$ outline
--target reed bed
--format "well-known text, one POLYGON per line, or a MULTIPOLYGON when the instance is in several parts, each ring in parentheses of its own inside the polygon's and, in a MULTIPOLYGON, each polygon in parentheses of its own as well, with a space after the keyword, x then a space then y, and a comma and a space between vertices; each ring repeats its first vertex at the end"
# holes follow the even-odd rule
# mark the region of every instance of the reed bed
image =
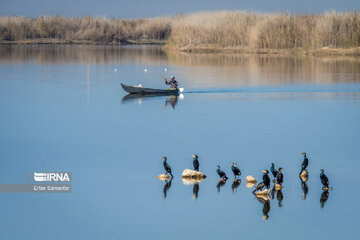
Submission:
POLYGON ((0 17, 0 42, 10 43, 15 41, 24 40, 51 39, 73 41, 86 41, 97 44, 121 44, 141 40, 147 40, 154 41, 158 40, 167 41, 167 48, 174 49, 199 49, 203 48, 222 49, 246 49, 250 50, 283 49, 295 49, 310 50, 327 48, 356 48, 360 48, 360 11, 346 12, 327 12, 322 14, 261 13, 237 11, 217 11, 213 12, 202 12, 186 15, 131 20, 127 19, 103 18, 87 16, 80 18, 74 18, 54 16, 32 18, 20 17, 0 17))
POLYGON ((15 17, 0 17, 0 40, 5 41, 10 41, 38 39, 57 39, 73 41, 82 41, 86 40, 94 43, 103 44, 120 44, 130 40, 167 40, 171 31, 172 17, 168 17, 145 19, 127 20, 125 19, 103 18, 88 16, 80 18, 74 18, 55 16, 50 16, 46 17, 42 16, 37 18, 15 17))
POLYGON ((177 20, 173 24, 169 42, 170 47, 186 48, 199 47, 230 48, 261 49, 293 49, 297 48, 316 49, 326 47, 339 48, 360 47, 360 11, 348 12, 327 12, 319 15, 311 14, 301 14, 297 15, 286 13, 275 13, 271 14, 255 13, 236 11, 220 11, 218 12, 202 12, 189 15, 177 20))

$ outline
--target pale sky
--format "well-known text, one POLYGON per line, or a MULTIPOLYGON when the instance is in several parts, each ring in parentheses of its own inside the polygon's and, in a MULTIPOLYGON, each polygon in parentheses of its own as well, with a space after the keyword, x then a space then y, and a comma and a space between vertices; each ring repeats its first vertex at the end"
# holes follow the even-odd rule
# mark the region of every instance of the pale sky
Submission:
POLYGON ((320 13, 331 10, 343 11, 354 10, 360 10, 360 0, 300 0, 296 1, 286 0, 189 0, 135 0, 131 1, 115 0, 102 0, 98 1, 80 0, 0 0, 0 16, 10 16, 14 15, 35 17, 41 15, 83 16, 85 15, 126 18, 133 18, 150 17, 171 15, 179 13, 188 13, 200 11, 215 10, 247 10, 265 12, 272 12, 287 11, 293 13, 320 13))

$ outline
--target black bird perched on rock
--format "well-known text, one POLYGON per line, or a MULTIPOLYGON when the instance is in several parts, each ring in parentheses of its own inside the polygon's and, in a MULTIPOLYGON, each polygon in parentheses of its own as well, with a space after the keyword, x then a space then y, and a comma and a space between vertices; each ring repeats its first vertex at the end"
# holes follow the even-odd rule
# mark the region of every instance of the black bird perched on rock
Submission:
POLYGON ((324 173, 324 169, 321 169, 321 173, 320 176, 321 182, 323 185, 323 187, 329 188, 329 182, 328 178, 324 173))
POLYGON ((236 163, 232 163, 232 167, 231 168, 234 174, 235 180, 236 178, 236 177, 241 175, 241 171, 240 170, 237 166, 236 163))
POLYGON ((270 180, 269 175, 268 177, 269 171, 267 170, 263 170, 264 174, 263 175, 263 181, 267 189, 271 188, 270 187, 270 180))
POLYGON ((302 153, 302 154, 304 158, 302 163, 302 167, 300 172, 299 174, 300 176, 302 172, 307 168, 309 161, 307 157, 305 152, 302 153))
POLYGON ((163 159, 164 159, 163 166, 164 164, 164 168, 166 172, 166 175, 168 172, 171 176, 173 179, 173 177, 170 165, 167 163, 167 157, 164 156, 163 159))
POLYGON ((268 190, 270 187, 270 179, 268 175, 269 171, 267 170, 263 170, 264 174, 263 175, 263 182, 260 182, 256 187, 253 192, 254 193, 258 190, 262 190, 265 186, 268 190))
POLYGON ((195 171, 199 171, 199 165, 198 156, 196 155, 192 155, 193 159, 193 166, 195 171))
POLYGON ((280 167, 278 170, 278 173, 276 179, 278 184, 282 185, 283 181, 283 176, 282 172, 283 168, 280 167))
POLYGON ((275 167, 274 163, 271 163, 271 167, 270 170, 272 173, 274 178, 276 179, 278 172, 275 168, 275 167))
POLYGON ((217 169, 218 167, 217 172, 221 179, 222 177, 223 180, 227 180, 228 178, 225 173, 225 171, 224 173, 221 169, 220 171, 220 167, 218 164, 217 169))

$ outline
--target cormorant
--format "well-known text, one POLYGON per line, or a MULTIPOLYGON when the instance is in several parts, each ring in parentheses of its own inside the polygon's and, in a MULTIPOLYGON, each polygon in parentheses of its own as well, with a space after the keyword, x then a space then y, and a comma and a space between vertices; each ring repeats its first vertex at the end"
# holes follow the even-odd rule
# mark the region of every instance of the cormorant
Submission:
POLYGON ((198 156, 196 155, 192 155, 193 159, 193 166, 195 171, 199 171, 199 165, 198 156))
POLYGON ((227 180, 228 178, 225 173, 225 171, 224 173, 221 169, 220 171, 220 167, 218 164, 217 169, 218 167, 217 172, 221 179, 222 177, 223 180, 227 180))
POLYGON ((276 179, 278 184, 282 185, 283 181, 283 176, 282 172, 283 168, 280 167, 278 170, 278 173, 276 179))
POLYGON ((238 179, 234 181, 231 187, 232 189, 232 193, 234 194, 236 190, 240 185, 241 184, 241 180, 239 179, 238 179))
POLYGON ((269 171, 267 170, 263 170, 264 174, 263 175, 263 182, 260 182, 253 191, 254 195, 257 190, 262 190, 265 186, 268 190, 270 187, 270 179, 268 175, 269 171))
POLYGON ((300 173, 299 174, 300 176, 302 172, 307 168, 309 161, 307 157, 305 152, 302 153, 302 154, 304 158, 303 163, 302 161, 302 165, 301 168, 302 166, 300 173))
POLYGON ((328 199, 329 195, 329 191, 328 190, 324 190, 322 194, 321 195, 320 201, 321 205, 321 208, 323 208, 325 203, 328 199))
POLYGON ((267 170, 263 170, 264 174, 263 175, 263 181, 267 189, 271 188, 270 187, 270 180, 269 175, 268 177, 269 171, 267 170))
POLYGON ((324 169, 321 169, 321 173, 320 176, 321 182, 323 185, 323 187, 329 188, 329 182, 328 178, 324 173, 324 169))
POLYGON ((274 163, 271 163, 271 166, 270 171, 272 172, 274 179, 276 179, 278 172, 275 168, 275 167, 274 163))
POLYGON ((236 163, 232 163, 232 167, 231 168, 234 174, 235 180, 236 178, 236 177, 241 175, 241 171, 240 170, 237 166, 236 163))
POLYGON ((169 173, 173 179, 173 175, 172 174, 170 165, 167 163, 167 157, 164 156, 163 159, 164 159, 163 166, 164 164, 164 168, 166 172, 166 174, 169 173))
POLYGON ((166 198, 167 196, 167 192, 171 187, 171 183, 173 178, 172 178, 168 181, 169 180, 165 180, 166 182, 163 189, 163 197, 166 198))

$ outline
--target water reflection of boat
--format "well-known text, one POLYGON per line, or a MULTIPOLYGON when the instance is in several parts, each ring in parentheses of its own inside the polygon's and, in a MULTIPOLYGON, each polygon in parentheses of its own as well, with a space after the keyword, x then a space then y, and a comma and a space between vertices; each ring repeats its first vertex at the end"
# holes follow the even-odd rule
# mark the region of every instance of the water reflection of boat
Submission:
POLYGON ((165 103, 164 107, 167 107, 169 105, 174 109, 177 103, 178 103, 178 99, 183 99, 184 97, 182 94, 178 95, 173 95, 149 94, 145 94, 147 95, 139 94, 127 94, 127 95, 123 97, 122 102, 123 103, 134 101, 139 102, 137 103, 142 104, 142 101, 145 99, 149 99, 157 97, 166 96, 165 103))
POLYGON ((178 101, 178 97, 176 96, 169 96, 169 98, 165 100, 165 107, 164 105, 165 109, 168 105, 172 105, 170 106, 174 109, 178 101))

